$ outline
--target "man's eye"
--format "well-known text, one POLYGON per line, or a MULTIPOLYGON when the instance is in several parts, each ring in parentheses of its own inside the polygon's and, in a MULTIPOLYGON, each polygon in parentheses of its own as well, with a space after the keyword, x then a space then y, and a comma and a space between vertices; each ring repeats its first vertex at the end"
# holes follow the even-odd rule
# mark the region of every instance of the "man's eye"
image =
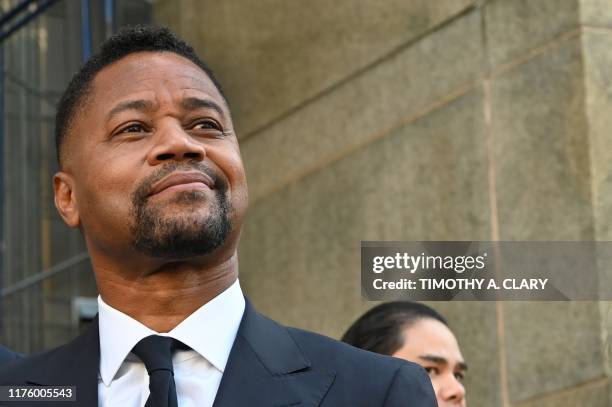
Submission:
POLYGON ((201 121, 194 124, 192 128, 196 130, 211 130, 222 131, 220 125, 215 122, 211 120, 204 120, 206 121, 201 121))
POLYGON ((463 373, 461 372, 456 372, 454 375, 457 380, 459 381, 463 381, 465 377, 463 373))
POLYGON ((430 376, 434 376, 439 374, 439 369, 435 367, 428 367, 424 366, 424 368, 426 371, 430 376))
POLYGON ((128 126, 127 126, 119 131, 119 133, 130 133, 145 132, 146 130, 143 125, 137 124, 132 124, 128 126))

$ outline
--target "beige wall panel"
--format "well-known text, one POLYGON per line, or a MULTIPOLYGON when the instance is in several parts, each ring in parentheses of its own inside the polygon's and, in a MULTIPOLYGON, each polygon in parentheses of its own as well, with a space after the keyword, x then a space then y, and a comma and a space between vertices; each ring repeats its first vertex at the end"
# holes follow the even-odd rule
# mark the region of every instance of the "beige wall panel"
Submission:
POLYGON ((504 304, 504 318, 506 330, 506 357, 508 361, 509 394, 512 401, 516 402, 577 385, 600 377, 605 374, 601 340, 600 314, 598 304, 594 302, 550 302, 544 303, 510 302, 504 304))
POLYGON ((489 59, 493 68, 522 58, 531 50, 543 46, 568 32, 578 29, 580 20, 579 0, 492 0, 485 3, 485 20, 489 59))
POLYGON ((611 135, 612 119, 612 32, 593 30, 587 29, 582 36, 582 41, 584 50, 586 95, 586 112, 588 120, 591 161, 591 167, 593 182, 592 188, 595 214, 597 221, 597 239, 602 240, 612 240, 612 139, 611 135))
POLYGON ((500 229, 501 240, 590 240, 594 238, 588 135, 585 107, 584 75, 581 54, 580 38, 575 37, 513 69, 494 79, 492 86, 492 123, 500 229))
POLYGON ((610 405, 608 400, 609 384, 606 379, 602 378, 592 382, 581 384, 573 388, 559 392, 553 393, 524 402, 513 404, 514 407, 609 407, 610 405))
POLYGON ((605 27, 609 28, 612 27, 612 2, 609 0, 580 0, 580 14, 582 23, 589 26, 605 27))
MULTIPOLYGON (((492 89, 492 108, 494 143, 500 236, 501 240, 590 240, 594 238, 588 135, 585 107, 584 75, 580 37, 575 37, 565 41, 494 79, 492 89)), ((510 398, 515 402, 587 381, 604 374, 599 309, 597 303, 506 303, 504 307, 510 398)))
MULTIPOLYGON (((482 33, 480 29, 480 13, 473 12, 421 40, 384 63, 375 67, 300 110, 298 114, 292 115, 268 128, 256 137, 245 140, 241 146, 251 190, 251 198, 255 201, 310 171, 322 168, 335 158, 406 123, 466 91, 480 74, 482 67, 482 33)), ((431 186, 423 189, 435 189, 431 186)))
MULTIPOLYGON (((582 36, 583 50, 585 64, 586 104, 589 132, 594 210, 596 222, 596 239, 612 241, 612 139, 611 135, 612 121, 612 32, 599 30, 586 29, 582 36)), ((612 302, 604 302, 600 304, 602 323, 603 346, 606 366, 610 372, 612 368, 612 302)), ((612 276, 612 270, 605 266, 600 269, 602 278, 609 286, 612 276)))

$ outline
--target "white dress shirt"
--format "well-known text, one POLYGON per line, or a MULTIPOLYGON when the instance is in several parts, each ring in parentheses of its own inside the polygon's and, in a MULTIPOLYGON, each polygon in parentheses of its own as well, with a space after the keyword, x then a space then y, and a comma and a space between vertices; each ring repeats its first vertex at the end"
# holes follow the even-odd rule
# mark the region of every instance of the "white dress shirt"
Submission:
MULTIPOLYGON (((168 333, 158 334, 178 339, 192 349, 177 351, 173 357, 174 378, 176 386, 179 407, 203 407, 212 406, 233 344, 245 309, 245 300, 237 279, 230 287, 194 312, 168 333)), ((98 389, 98 406, 103 407, 143 407, 149 395, 149 378, 146 367, 130 350, 143 338, 157 333, 136 320, 106 304, 99 295, 98 299, 99 311, 100 362, 98 389)))

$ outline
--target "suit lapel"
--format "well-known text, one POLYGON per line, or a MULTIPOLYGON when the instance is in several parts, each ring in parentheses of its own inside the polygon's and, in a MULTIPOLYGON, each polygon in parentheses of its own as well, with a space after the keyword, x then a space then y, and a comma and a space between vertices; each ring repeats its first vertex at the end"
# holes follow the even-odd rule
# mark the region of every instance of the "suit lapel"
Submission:
POLYGON ((96 316, 86 331, 71 342, 49 353, 43 363, 37 371, 32 373, 26 382, 35 385, 49 385, 76 386, 76 394, 77 402, 68 402, 67 404, 83 407, 98 407, 98 379, 100 350, 99 345, 98 317, 96 316))
POLYGON ((314 407, 318 405, 329 388, 335 376, 335 372, 315 369, 291 337, 287 329, 264 317, 256 312, 247 299, 245 312, 235 340, 213 407, 232 407, 240 405, 249 405, 283 407, 296 406, 314 407))

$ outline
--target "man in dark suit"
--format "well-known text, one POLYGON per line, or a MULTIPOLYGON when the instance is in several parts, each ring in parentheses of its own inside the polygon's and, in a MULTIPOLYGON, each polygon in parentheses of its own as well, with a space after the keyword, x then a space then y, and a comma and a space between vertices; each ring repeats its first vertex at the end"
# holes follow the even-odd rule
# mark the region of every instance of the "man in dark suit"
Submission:
POLYGON ((0 370, 0 385, 75 386, 76 401, 48 405, 141 407, 164 406, 196 407, 279 406, 396 406, 435 407, 434 391, 425 372, 418 365, 369 353, 306 331, 283 327, 256 312, 243 295, 238 280, 237 245, 247 206, 247 183, 226 98, 210 69, 197 57, 192 48, 165 29, 136 27, 125 29, 107 41, 74 77, 57 107, 56 138, 60 170, 54 177, 55 205, 68 226, 80 229, 85 239, 99 289, 99 314, 89 330, 67 345, 11 363, 0 370))

